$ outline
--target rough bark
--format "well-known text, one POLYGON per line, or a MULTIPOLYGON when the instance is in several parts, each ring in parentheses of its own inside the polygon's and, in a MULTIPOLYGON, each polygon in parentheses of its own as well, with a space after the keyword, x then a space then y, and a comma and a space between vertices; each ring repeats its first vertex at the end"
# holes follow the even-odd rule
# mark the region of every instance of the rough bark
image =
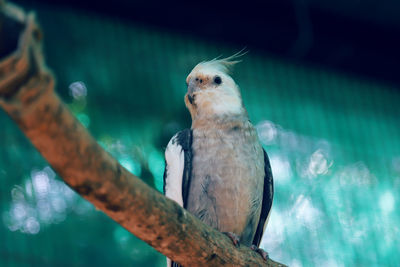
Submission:
POLYGON ((41 51, 40 42, 41 37, 40 30, 35 21, 33 13, 26 15, 19 9, 14 6, 2 4, 0 0, 0 71, 0 105, 16 123, 27 137, 65 182, 77 192, 129 231, 171 259, 185 266, 284 266, 271 260, 265 262, 258 254, 243 246, 235 248, 229 238, 201 222, 178 205, 151 188, 124 168, 102 148, 98 144, 83 126, 77 121, 54 91, 54 77, 45 66, 41 51), (15 40, 10 37, 16 30, 20 37, 15 40), (14 46, 15 50, 9 53, 7 49, 14 46))

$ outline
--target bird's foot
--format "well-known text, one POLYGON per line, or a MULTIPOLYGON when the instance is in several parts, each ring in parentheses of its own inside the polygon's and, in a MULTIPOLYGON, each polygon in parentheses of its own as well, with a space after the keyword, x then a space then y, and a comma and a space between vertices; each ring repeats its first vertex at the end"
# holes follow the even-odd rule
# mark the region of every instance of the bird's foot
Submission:
POLYGON ((254 245, 253 244, 250 248, 254 251, 261 255, 264 260, 267 261, 269 257, 268 253, 264 250, 254 245))
POLYGON ((223 234, 224 234, 230 238, 235 247, 240 247, 240 240, 238 236, 238 235, 235 234, 231 232, 223 232, 223 234))

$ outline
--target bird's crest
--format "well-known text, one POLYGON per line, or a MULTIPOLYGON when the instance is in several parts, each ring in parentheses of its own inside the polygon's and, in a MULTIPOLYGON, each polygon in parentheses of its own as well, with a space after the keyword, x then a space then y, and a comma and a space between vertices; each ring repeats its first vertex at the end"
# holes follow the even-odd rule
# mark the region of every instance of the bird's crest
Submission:
POLYGON ((238 52, 228 57, 224 58, 219 58, 222 56, 220 56, 209 61, 201 62, 200 65, 214 68, 224 73, 229 74, 232 72, 234 65, 241 62, 240 58, 249 52, 243 49, 238 52))

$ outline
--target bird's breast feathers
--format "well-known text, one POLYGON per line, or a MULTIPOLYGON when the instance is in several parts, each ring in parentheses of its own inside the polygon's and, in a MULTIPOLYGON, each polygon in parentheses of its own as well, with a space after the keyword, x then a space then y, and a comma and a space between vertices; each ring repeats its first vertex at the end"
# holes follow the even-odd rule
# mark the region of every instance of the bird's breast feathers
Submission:
POLYGON ((192 175, 187 208, 191 212, 200 217, 209 224, 222 231, 230 231, 238 233, 242 233, 247 226, 249 217, 255 217, 254 222, 257 222, 261 206, 263 181, 264 173, 263 151, 255 135, 255 130, 251 128, 241 128, 237 126, 232 128, 223 130, 217 129, 202 130, 193 129, 193 141, 192 148, 194 152, 192 164, 192 175))

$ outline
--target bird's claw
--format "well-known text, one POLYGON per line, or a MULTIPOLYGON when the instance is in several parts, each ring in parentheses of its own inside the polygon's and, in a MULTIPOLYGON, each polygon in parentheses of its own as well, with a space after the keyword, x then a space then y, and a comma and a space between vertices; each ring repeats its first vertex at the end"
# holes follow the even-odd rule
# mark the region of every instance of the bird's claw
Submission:
POLYGON ((264 250, 254 245, 253 244, 250 248, 254 251, 261 255, 264 260, 266 261, 270 258, 269 257, 268 253, 264 250))
POLYGON ((240 241, 239 237, 235 234, 231 232, 223 232, 223 234, 224 234, 230 238, 235 247, 240 247, 240 241))

